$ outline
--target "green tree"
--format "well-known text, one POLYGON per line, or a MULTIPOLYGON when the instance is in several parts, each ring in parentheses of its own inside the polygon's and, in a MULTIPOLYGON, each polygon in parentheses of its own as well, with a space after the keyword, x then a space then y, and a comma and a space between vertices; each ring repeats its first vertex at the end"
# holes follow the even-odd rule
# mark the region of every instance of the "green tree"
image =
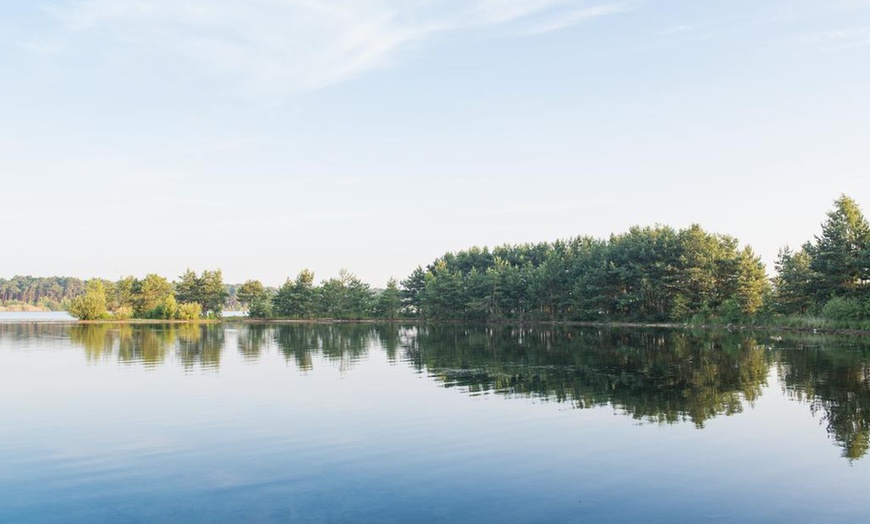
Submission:
POLYGON ((203 313, 217 317, 221 316, 227 298, 229 294, 223 282, 221 270, 205 270, 198 276, 192 269, 187 269, 180 277, 180 281, 175 284, 176 295, 180 303, 198 303, 203 313))
POLYGON ((815 237, 815 243, 809 244, 805 247, 810 257, 810 268, 813 272, 812 290, 819 305, 834 296, 855 297, 866 297, 870 275, 866 257, 870 242, 870 226, 855 201, 843 194, 834 204, 834 209, 827 214, 827 219, 822 225, 822 231, 820 236, 815 237))
POLYGON ((426 272, 419 265, 406 279, 401 282, 401 292, 402 306, 406 314, 420 317, 424 316, 422 307, 424 300, 424 296, 426 284, 426 272))
POLYGON ((142 318, 146 318, 157 314, 156 308, 165 302, 168 297, 173 295, 173 286, 165 278, 155 274, 149 274, 142 280, 137 280, 133 288, 133 301, 135 316, 142 318))
POLYGON ((813 306, 814 300, 811 286, 815 278, 810 267, 810 257, 806 249, 793 251, 787 246, 779 251, 775 266, 778 275, 773 279, 774 289, 774 301, 773 308, 777 313, 786 314, 806 314, 813 306))
POLYGON ((325 317, 346 319, 355 318, 367 318, 372 315, 373 303, 373 294, 369 286, 347 270, 342 269, 337 278, 332 278, 322 283, 319 290, 319 314, 325 317))
POLYGON ((86 291, 84 295, 79 296, 72 300, 69 310, 70 314, 80 320, 96 320, 108 318, 107 303, 105 289, 103 283, 97 279, 93 279, 87 283, 86 291))
POLYGON ((125 307, 124 311, 133 311, 135 304, 134 296, 135 294, 136 278, 132 276, 128 276, 120 279, 114 283, 112 295, 108 297, 108 308, 113 314, 125 307))
POLYGON ((177 299, 182 303, 191 302, 201 302, 202 298, 201 289, 201 282, 195 271, 188 267, 179 278, 179 281, 175 283, 175 291, 177 299))
POLYGON ((236 296, 243 306, 249 306, 253 301, 267 294, 262 283, 258 280, 248 280, 239 287, 236 292, 236 296))
POLYGON ((291 318, 310 318, 315 316, 315 311, 317 290, 314 286, 314 273, 307 269, 302 269, 293 282, 288 278, 272 299, 272 308, 276 316, 291 318))
POLYGON ((755 255, 751 248, 747 246, 738 256, 737 263, 737 272, 735 280, 735 288, 733 297, 737 302, 743 315, 747 317, 752 317, 760 310, 769 291, 770 287, 764 266, 759 257, 755 255))
POLYGON ((396 319, 401 308, 401 300, 400 291, 396 279, 390 278, 387 283, 387 287, 378 294, 375 311, 377 317, 392 320, 396 319))
POLYGON ((222 279, 222 273, 220 269, 210 271, 205 269, 199 279, 201 290, 201 297, 199 301, 204 312, 216 317, 221 316, 228 293, 222 279))

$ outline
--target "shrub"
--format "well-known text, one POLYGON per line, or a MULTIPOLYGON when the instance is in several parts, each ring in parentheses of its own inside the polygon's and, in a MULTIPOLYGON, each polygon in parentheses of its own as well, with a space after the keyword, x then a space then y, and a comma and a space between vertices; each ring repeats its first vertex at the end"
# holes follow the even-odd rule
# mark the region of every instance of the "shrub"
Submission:
POLYGON ((105 319, 109 317, 106 304, 106 299, 105 290, 101 282, 97 280, 92 280, 88 284, 86 293, 72 300, 68 312, 73 316, 80 320, 98 320, 105 319))
POLYGON ((116 320, 127 320, 133 317, 133 309, 129 306, 120 306, 112 312, 112 318, 116 320))
POLYGON ((740 303, 734 298, 729 298, 720 305, 718 309, 719 316, 724 322, 735 323, 742 321, 744 316, 740 303))
POLYGON ((179 305, 176 312, 176 318, 180 320, 198 320, 202 315, 202 308, 200 304, 195 302, 187 302, 179 305))
POLYGON ((862 306, 860 302, 856 299, 852 298, 834 297, 827 302, 822 309, 822 316, 828 319, 840 321, 848 321, 861 319, 863 315, 862 306))
POLYGON ((255 297, 250 303, 248 311, 248 316, 252 318, 268 318, 272 316, 272 305, 270 300, 266 297, 255 297))

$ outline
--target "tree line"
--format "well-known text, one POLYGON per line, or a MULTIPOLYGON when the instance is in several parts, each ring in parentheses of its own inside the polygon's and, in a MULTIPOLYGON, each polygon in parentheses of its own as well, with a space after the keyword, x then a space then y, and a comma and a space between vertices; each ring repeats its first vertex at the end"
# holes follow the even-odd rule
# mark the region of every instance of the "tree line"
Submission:
POLYGON ((37 277, 16 275, 10 279, 0 278, 0 305, 4 306, 27 305, 37 306, 52 310, 61 310, 66 308, 71 300, 84 292, 85 284, 83 280, 72 277, 37 277))
POLYGON ((170 282, 164 277, 151 273, 140 279, 132 276, 125 277, 114 282, 101 279, 92 279, 87 282, 85 292, 71 300, 68 310, 71 315, 81 320, 95 320, 108 319, 123 320, 131 318, 174 320, 194 320, 204 317, 220 317, 229 293, 224 285, 221 270, 205 270, 198 275, 188 268, 177 282, 170 282))
POLYGON ((870 226, 855 201, 844 195, 838 199, 822 225, 821 234, 806 242, 796 251, 787 246, 780 250, 776 263, 777 275, 774 279, 776 293, 770 306, 777 312, 788 314, 812 314, 843 321, 870 320, 870 226))
POLYGON ((443 255, 424 268, 419 266, 402 284, 403 312, 425 319, 476 321, 518 320, 523 321, 754 322, 765 323, 796 315, 868 327, 870 319, 870 228, 856 201, 844 195, 837 199, 821 226, 821 233, 796 251, 786 247, 781 250, 776 263, 777 275, 770 280, 758 255, 731 236, 705 232, 698 224, 678 231, 666 226, 636 227, 605 240, 585 236, 558 242, 470 249, 443 255))
POLYGON ((414 318, 423 320, 487 322, 510 321, 767 322, 778 316, 803 315, 838 321, 870 322, 870 227, 855 201, 844 195, 837 199, 821 226, 821 233, 796 250, 784 246, 776 261, 777 276, 769 278, 760 257, 733 237, 705 231, 699 224, 678 230, 667 226, 637 227, 605 239, 582 236, 553 242, 485 247, 446 253, 426 266, 419 266, 401 282, 391 279, 385 289, 374 289, 348 271, 316 284, 314 274, 306 269, 277 288, 268 288, 256 279, 237 285, 223 284, 220 269, 197 274, 189 269, 174 283, 152 273, 141 279, 127 277, 114 282, 96 279, 84 283, 73 279, 42 279, 52 286, 24 286, 0 279, 0 298, 19 297, 22 289, 27 289, 27 301, 39 297, 67 300, 69 312, 80 318, 144 318, 187 319, 219 315, 227 303, 246 310, 254 318, 318 319, 414 318))
POLYGON ((710 233, 695 225, 679 231, 665 226, 635 228, 605 240, 582 236, 568 241, 499 247, 492 250, 477 248, 444 255, 425 268, 418 267, 403 284, 405 300, 409 309, 422 318, 460 320, 579 321, 683 321, 698 315, 721 314, 735 316, 752 316, 759 311, 769 287, 763 264, 750 248, 740 248, 737 239, 710 233))

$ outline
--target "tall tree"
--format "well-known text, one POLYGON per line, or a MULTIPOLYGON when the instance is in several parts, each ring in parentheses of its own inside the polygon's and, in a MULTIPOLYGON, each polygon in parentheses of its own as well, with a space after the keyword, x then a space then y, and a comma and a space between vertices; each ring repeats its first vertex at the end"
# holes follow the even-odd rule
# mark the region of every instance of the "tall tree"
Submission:
POLYGON ((770 286, 764 266, 759 257, 747 246, 739 254, 737 260, 737 271, 735 280, 733 297, 739 305, 743 315, 751 317, 760 310, 764 302, 765 297, 769 291, 770 286))
POLYGON ((779 251, 775 264, 777 274, 773 281, 774 287, 773 308, 777 313, 786 314, 805 314, 813 307, 814 297, 811 287, 815 278, 810 267, 810 257, 805 248, 794 252, 786 246, 779 251))
POLYGON ((248 280, 237 288, 236 295, 243 307, 248 307, 254 301, 266 295, 265 287, 263 285, 259 280, 248 280))
POLYGON ((399 287, 395 278, 390 278, 387 283, 387 286, 377 297, 375 312, 377 317, 390 320, 394 320, 398 315, 402 305, 399 287))
POLYGON ((815 242, 806 246, 810 259, 810 268, 813 272, 813 290, 820 304, 835 296, 864 298, 867 294, 870 271, 867 262, 866 254, 870 244, 870 226, 855 201, 844 194, 834 202, 834 209, 827 214, 828 218, 822 225, 821 235, 815 237, 815 242))
POLYGON ((275 316, 291 318, 312 318, 315 314, 315 302, 317 290, 314 286, 314 273, 307 269, 302 269, 294 281, 288 278, 272 299, 272 305, 275 316))
POLYGON ((222 312, 229 293, 222 279, 222 273, 220 269, 212 270, 205 270, 198 276, 192 269, 187 269, 180 277, 179 281, 175 285, 177 299, 181 303, 198 303, 204 313, 219 317, 222 312))
POLYGON ((419 265, 406 279, 401 282, 401 293, 402 305, 405 313, 423 318, 423 311, 422 307, 426 284, 426 272, 419 265))
POLYGON ((164 277, 154 274, 147 274, 144 279, 136 281, 133 290, 133 298, 134 310, 137 317, 146 317, 155 312, 156 308, 165 302, 168 297, 174 295, 172 284, 167 281, 164 277))
POLYGON ((226 299, 229 294, 222 280, 222 273, 220 269, 214 270, 204 270, 199 277, 201 299, 197 302, 201 304, 203 311, 217 317, 221 316, 226 299))

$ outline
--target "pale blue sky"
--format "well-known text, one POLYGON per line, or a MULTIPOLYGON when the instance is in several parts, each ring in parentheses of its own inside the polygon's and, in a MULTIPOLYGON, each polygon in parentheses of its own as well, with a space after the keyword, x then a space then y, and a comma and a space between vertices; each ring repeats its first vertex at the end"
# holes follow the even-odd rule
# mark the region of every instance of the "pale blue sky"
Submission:
POLYGON ((9 0, 0 4, 0 168, 2 204, 0 276, 19 274, 117 277, 155 272, 174 278, 186 269, 222 268, 227 282, 256 278, 275 286, 307 266, 322 280, 346 267, 376 287, 448 251, 479 245, 546 241, 583 234, 606 236, 637 224, 700 225, 751 244, 771 267, 778 248, 812 238, 835 198, 845 192, 870 209, 870 0, 581 1, 577 0, 73 0, 30 2, 9 0))

